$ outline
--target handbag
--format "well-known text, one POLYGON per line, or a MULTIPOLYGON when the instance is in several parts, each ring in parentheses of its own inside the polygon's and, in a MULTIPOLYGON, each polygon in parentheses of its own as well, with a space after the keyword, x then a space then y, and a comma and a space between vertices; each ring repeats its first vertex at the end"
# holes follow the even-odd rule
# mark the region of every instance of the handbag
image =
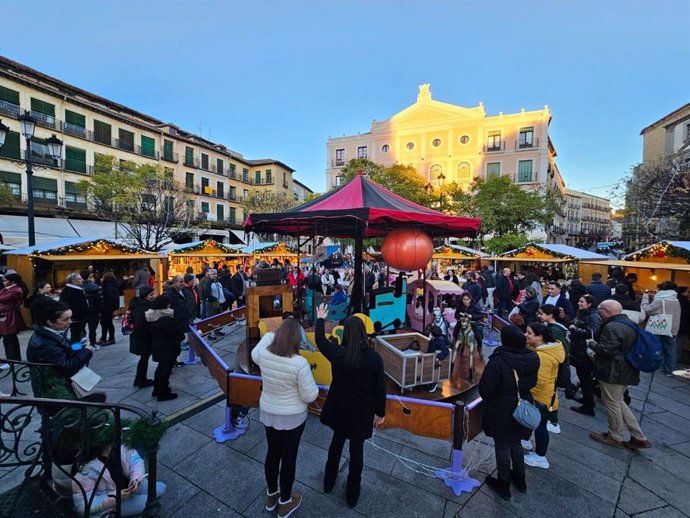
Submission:
POLYGON ((541 422, 542 418, 541 411, 534 405, 528 401, 521 398, 519 391, 519 378, 516 371, 513 368, 513 371, 516 383, 518 403, 512 415, 517 422, 524 427, 532 430, 536 430, 541 422))
POLYGON ((75 374, 70 378, 72 382, 72 387, 78 398, 82 398, 87 394, 92 391, 102 378, 88 367, 84 366, 75 374))
POLYGON ((645 329, 651 333, 656 335, 672 337, 673 318, 673 314, 666 313, 665 308, 665 301, 662 299, 662 312, 658 314, 654 314, 649 317, 645 329))

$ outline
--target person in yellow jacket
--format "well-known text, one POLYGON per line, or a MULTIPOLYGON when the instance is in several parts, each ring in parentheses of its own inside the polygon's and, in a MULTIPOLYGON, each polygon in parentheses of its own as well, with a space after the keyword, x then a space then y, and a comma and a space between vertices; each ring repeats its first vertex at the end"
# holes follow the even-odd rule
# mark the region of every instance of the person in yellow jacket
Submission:
POLYGON ((562 343, 554 339, 550 330, 543 323, 532 323, 527 327, 525 335, 528 347, 536 352, 539 358, 540 362, 536 386, 530 391, 535 402, 542 409, 542 419, 539 426, 534 432, 535 440, 535 451, 525 455, 525 465, 549 469, 549 464, 545 456, 548 448, 549 440, 549 433, 547 429, 548 418, 550 413, 558 409, 558 395, 556 391, 556 381, 560 364, 565 361, 565 350, 562 343))

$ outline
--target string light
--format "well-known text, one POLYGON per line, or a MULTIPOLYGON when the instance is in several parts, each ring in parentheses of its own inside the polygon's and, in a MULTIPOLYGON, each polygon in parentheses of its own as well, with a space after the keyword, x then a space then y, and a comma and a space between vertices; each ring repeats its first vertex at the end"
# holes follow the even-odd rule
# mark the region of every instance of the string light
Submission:
POLYGON ((227 246, 212 239, 209 239, 198 244, 186 247, 181 247, 169 252, 170 255, 181 254, 185 254, 195 252, 211 251, 214 252, 219 250, 228 255, 238 254, 242 254, 241 250, 227 246))
POLYGON ((263 248, 258 248, 253 251, 254 255, 266 255, 270 254, 272 255, 283 256, 296 255, 297 253, 296 249, 288 246, 282 242, 277 243, 263 248))
POLYGON ((650 257, 651 258, 662 259, 668 256, 681 258, 690 263, 690 250, 674 246, 669 241, 660 241, 660 242, 633 253, 626 257, 627 260, 636 261, 640 261, 644 258, 650 257))
POLYGON ((554 258, 563 259, 571 261, 578 261, 577 257, 567 254, 543 248, 537 244, 530 244, 525 246, 500 255, 499 257, 504 258, 518 257, 523 254, 528 257, 535 257, 535 260, 540 259, 539 255, 544 255, 548 258, 554 258))
POLYGON ((114 251, 121 255, 127 255, 136 256, 146 252, 139 249, 130 247, 126 245, 107 240, 102 239, 96 241, 60 247, 44 251, 38 251, 28 254, 30 258, 46 256, 59 256, 81 254, 85 254, 91 252, 100 255, 107 255, 114 251))

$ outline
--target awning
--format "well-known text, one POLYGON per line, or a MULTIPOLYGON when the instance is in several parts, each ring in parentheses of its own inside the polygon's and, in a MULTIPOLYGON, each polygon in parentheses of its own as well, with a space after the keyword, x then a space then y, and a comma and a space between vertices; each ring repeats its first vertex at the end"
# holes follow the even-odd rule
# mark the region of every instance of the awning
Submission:
POLYGON ((592 261, 587 260, 579 262, 582 265, 611 266, 618 266, 627 268, 646 269, 665 269, 679 271, 690 271, 690 264, 664 263, 619 260, 599 261, 592 261))

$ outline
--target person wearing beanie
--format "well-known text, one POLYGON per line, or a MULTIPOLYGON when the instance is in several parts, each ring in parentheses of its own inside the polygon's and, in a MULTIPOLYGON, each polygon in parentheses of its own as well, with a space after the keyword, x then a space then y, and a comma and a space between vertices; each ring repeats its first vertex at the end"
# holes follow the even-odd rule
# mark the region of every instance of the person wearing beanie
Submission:
POLYGON ((536 384, 540 362, 537 353, 528 349, 524 333, 515 325, 506 325, 501 330, 501 346, 496 349, 489 359, 477 389, 484 402, 483 428, 486 435, 494 439, 495 453, 497 468, 497 477, 486 476, 487 486, 507 501, 511 496, 510 487, 511 481, 518 491, 526 492, 524 455, 519 441, 529 439, 533 430, 524 427, 515 420, 512 415, 518 403, 518 391, 522 399, 533 402, 531 390, 536 384))
POLYGON ((130 353, 140 356, 137 366, 133 387, 142 388, 153 386, 153 380, 147 378, 148 364, 152 348, 152 338, 149 324, 146 319, 145 314, 150 307, 150 302, 156 298, 156 293, 150 286, 144 286, 139 289, 139 295, 131 300, 128 310, 130 314, 130 320, 134 324, 134 328, 132 332, 129 336, 130 342, 130 353))

